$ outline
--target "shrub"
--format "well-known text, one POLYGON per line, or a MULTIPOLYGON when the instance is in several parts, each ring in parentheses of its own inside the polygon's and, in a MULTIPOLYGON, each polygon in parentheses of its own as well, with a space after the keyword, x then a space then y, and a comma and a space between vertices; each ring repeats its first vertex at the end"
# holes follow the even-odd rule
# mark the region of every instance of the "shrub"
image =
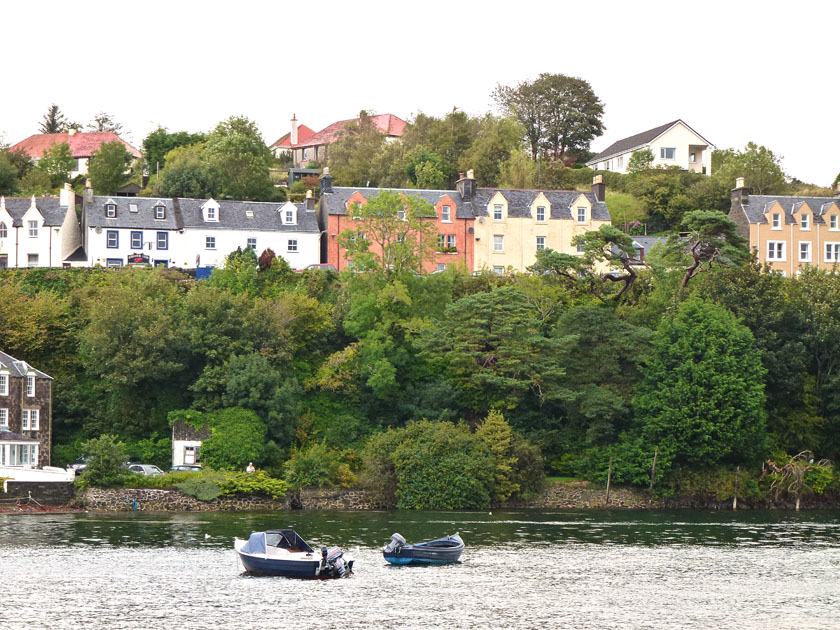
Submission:
POLYGON ((92 487, 118 487, 123 485, 130 474, 123 465, 127 457, 125 445, 114 435, 104 434, 98 438, 92 439, 83 444, 83 451, 88 454, 87 468, 77 480, 76 485, 81 488, 92 487))
POLYGON ((345 454, 338 449, 330 448, 325 443, 313 444, 306 448, 293 451, 291 458, 285 463, 285 479, 292 488, 314 488, 349 487, 354 485, 358 481, 345 460, 345 454))

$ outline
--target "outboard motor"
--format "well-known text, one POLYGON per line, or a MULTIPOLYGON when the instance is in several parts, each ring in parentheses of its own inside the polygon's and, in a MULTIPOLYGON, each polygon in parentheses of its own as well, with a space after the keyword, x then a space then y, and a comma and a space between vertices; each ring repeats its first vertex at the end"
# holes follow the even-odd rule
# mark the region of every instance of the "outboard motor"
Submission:
POLYGON ((387 553, 398 553, 402 547, 406 545, 406 540, 399 533, 395 533, 391 535, 391 540, 384 550, 387 553))
POLYGON ((338 547, 334 547, 327 552, 326 560, 327 566, 333 571, 338 574, 339 577, 344 577, 346 572, 346 568, 343 556, 343 550, 338 547))

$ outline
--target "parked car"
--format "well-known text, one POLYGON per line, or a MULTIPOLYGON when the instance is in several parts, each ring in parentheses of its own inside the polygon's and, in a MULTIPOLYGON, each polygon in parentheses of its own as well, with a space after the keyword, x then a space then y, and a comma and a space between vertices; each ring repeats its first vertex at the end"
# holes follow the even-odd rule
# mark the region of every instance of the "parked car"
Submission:
POLYGON ((77 476, 82 474, 87 468, 88 456, 84 456, 77 459, 67 466, 68 469, 74 470, 77 476))
POLYGON ((128 466, 128 470, 135 473, 147 475, 163 475, 164 473, 160 468, 154 465, 140 464, 131 464, 128 466))
POLYGON ((183 465, 178 465, 170 467, 170 472, 182 471, 195 472, 199 472, 203 469, 200 465, 196 464, 181 464, 183 465))
POLYGON ((308 270, 316 270, 337 271, 334 265, 327 263, 314 263, 309 265, 303 269, 295 270, 299 273, 308 270))

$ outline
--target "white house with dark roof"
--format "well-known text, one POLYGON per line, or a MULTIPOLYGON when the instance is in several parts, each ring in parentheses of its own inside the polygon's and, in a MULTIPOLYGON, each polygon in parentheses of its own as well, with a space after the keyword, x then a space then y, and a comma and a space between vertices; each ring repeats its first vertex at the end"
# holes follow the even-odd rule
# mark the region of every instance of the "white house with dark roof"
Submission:
POLYGON ((81 252, 82 242, 76 210, 76 195, 67 183, 58 197, 0 198, 0 268, 57 267, 85 264, 81 252))
POLYGON ((269 248, 296 269, 320 262, 320 236, 312 198, 306 203, 236 201, 207 199, 122 197, 94 196, 89 188, 85 200, 82 227, 88 264, 115 267, 131 264, 146 264, 162 267, 192 268, 224 265, 225 257, 238 248, 252 247, 258 255, 269 248))
POLYGON ((623 173, 627 173, 629 159, 635 151, 650 150, 654 157, 652 167, 677 166, 684 170, 711 175, 711 155, 714 145, 707 140, 683 121, 679 119, 669 123, 617 141, 585 163, 592 169, 623 173))

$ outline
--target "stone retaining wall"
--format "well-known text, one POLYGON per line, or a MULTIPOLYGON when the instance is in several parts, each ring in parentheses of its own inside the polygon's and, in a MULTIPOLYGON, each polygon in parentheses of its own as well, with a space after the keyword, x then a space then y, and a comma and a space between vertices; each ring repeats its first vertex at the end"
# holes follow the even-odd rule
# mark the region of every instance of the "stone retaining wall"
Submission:
POLYGON ((0 484, 0 496, 8 502, 14 499, 28 500, 30 496, 39 503, 46 505, 63 505, 71 502, 74 498, 74 486, 72 482, 65 482, 52 481, 48 482, 30 481, 21 481, 7 480, 6 485, 6 493, 2 495, 2 488, 0 484))
POLYGON ((289 499, 276 500, 260 497, 220 498, 207 502, 185 495, 174 489, 145 488, 106 489, 89 488, 79 493, 78 498, 87 509, 95 511, 132 511, 136 500, 138 511, 177 511, 181 512, 196 511, 276 511, 289 509, 289 499))

